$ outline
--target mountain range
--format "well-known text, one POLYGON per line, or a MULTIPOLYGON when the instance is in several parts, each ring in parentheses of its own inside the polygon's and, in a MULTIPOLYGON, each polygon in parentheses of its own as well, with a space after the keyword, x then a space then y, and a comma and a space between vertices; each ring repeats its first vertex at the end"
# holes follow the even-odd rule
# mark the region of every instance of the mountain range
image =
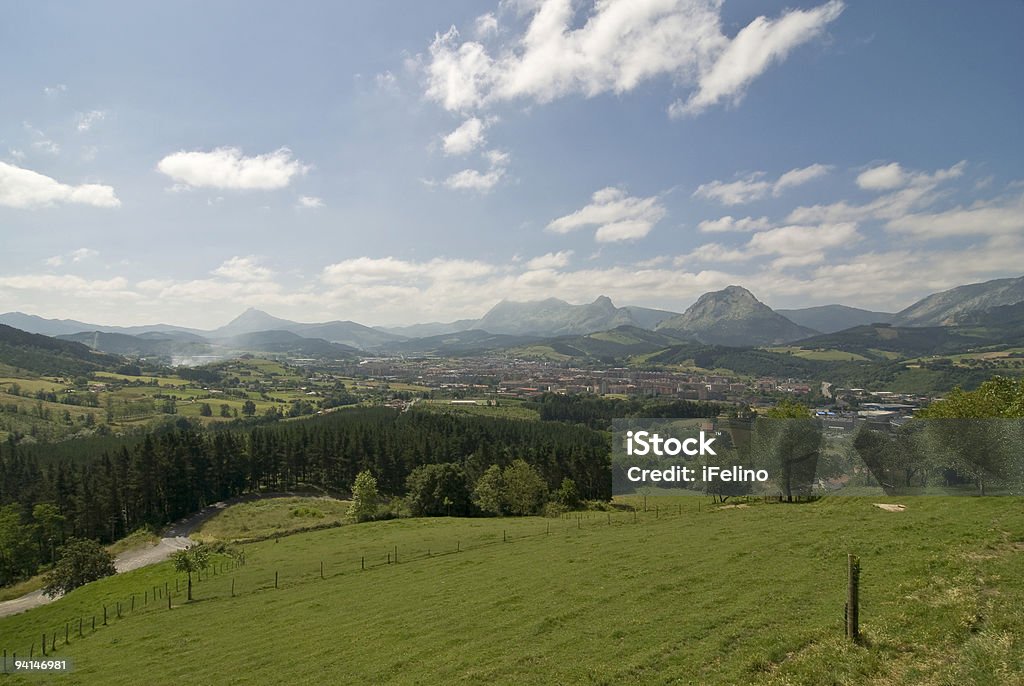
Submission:
MULTIPOLYGON (((740 347, 773 346, 798 342, 834 348, 837 340, 859 348, 869 339, 890 340, 900 331, 913 328, 999 325, 1001 309, 1024 302, 1024 277, 966 285, 930 295, 895 314, 835 305, 774 311, 740 285, 704 294, 683 313, 633 306, 617 307, 606 295, 579 306, 554 298, 531 302, 500 301, 479 319, 409 325, 404 327, 370 327, 350 321, 303 323, 277 317, 252 307, 222 327, 207 331, 165 324, 127 327, 105 326, 67 319, 47 319, 18 311, 0 315, 0 324, 81 344, 98 351, 131 356, 164 358, 242 352, 273 352, 308 356, 347 357, 364 351, 405 354, 468 354, 481 351, 520 348, 541 342, 570 356, 584 350, 596 356, 610 355, 615 350, 638 350, 684 343, 740 347), (892 325, 886 330, 874 325, 892 325)), ((925 344, 924 331, 909 331, 899 337, 917 348, 925 344)), ((963 334, 948 328, 938 337, 953 346, 963 334)))

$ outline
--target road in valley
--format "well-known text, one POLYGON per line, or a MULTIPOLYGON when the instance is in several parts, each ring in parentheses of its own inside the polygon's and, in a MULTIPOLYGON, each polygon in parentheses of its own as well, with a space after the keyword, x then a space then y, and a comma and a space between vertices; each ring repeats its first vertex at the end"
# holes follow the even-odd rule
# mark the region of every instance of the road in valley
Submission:
MULTIPOLYGON (((171 525, 164 530, 159 541, 152 545, 147 544, 124 552, 115 558, 115 567, 118 573, 125 572, 160 562, 170 557, 173 553, 187 548, 195 542, 187 537, 208 520, 229 506, 242 502, 266 498, 300 496, 316 497, 322 494, 280 492, 252 494, 240 496, 208 506, 198 512, 171 525)), ((0 602, 0 617, 16 614, 48 603, 60 597, 50 598, 39 590, 11 600, 0 602)))

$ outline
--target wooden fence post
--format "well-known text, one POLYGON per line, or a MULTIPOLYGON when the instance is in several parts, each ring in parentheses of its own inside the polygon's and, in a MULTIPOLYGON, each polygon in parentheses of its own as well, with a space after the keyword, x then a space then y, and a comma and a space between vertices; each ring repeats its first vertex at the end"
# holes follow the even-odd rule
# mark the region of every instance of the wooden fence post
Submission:
POLYGON ((361 559, 361 570, 365 570, 365 556, 362 556, 361 559))
POLYGON ((45 631, 42 635, 42 652, 43 656, 46 656, 46 636, 45 631))
POLYGON ((858 557, 852 554, 848 554, 848 581, 846 611, 846 637, 850 640, 855 641, 859 640, 859 592, 860 562, 858 557))
POLYGON ((323 561, 320 561, 320 578, 324 580, 324 568, 323 561))
POLYGON ((275 589, 279 588, 278 582, 279 584, 279 575, 278 571, 275 571, 275 589))
POLYGON ((167 608, 168 610, 172 609, 172 598, 170 593, 167 593, 166 597, 167 599, 167 608))
POLYGON ((103 625, 106 626, 108 625, 107 616, 107 609, 106 605, 104 605, 103 610, 103 625))

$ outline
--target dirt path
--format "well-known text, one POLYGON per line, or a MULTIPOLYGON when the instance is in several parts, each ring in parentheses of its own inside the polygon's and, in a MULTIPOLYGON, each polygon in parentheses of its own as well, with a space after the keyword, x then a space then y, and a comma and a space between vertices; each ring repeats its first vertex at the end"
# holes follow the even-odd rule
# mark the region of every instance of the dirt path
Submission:
MULTIPOLYGON (((198 512, 168 526, 161 534, 160 540, 155 545, 144 545, 124 552, 115 559, 115 567, 118 573, 125 572, 160 562, 170 557, 173 553, 187 548, 195 542, 187 537, 208 520, 229 506, 242 502, 268 498, 302 496, 317 497, 323 495, 318 493, 300 493, 278 492, 270 493, 248 494, 210 505, 198 512)), ((39 590, 11 600, 0 602, 0 617, 16 614, 51 602, 58 598, 50 598, 39 590)))

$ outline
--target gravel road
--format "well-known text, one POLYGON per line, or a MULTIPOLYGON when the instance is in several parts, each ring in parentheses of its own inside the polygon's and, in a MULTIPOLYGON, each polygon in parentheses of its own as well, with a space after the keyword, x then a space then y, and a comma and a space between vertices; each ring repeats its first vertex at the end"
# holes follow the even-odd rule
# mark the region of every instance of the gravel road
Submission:
MULTIPOLYGON (((321 494, 295 493, 272 493, 248 494, 213 504, 167 527, 161 534, 160 540, 154 545, 147 544, 124 552, 115 559, 115 566, 118 573, 125 572, 160 562, 170 557, 173 553, 187 548, 195 542, 187 537, 206 521, 229 506, 241 502, 267 498, 297 496, 316 496, 321 494)), ((41 591, 35 591, 20 597, 0 603, 0 617, 13 615, 51 602, 57 598, 50 598, 41 591)))

